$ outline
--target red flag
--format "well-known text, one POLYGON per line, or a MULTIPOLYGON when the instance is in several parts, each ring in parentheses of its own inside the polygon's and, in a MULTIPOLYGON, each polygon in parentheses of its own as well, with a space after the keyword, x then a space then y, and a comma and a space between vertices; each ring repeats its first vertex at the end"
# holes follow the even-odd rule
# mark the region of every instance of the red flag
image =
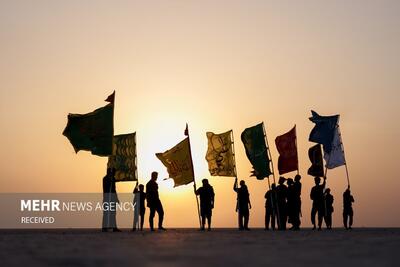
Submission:
POLYGON ((290 131, 276 138, 275 141, 276 146, 279 153, 278 166, 279 174, 282 174, 297 170, 298 170, 298 157, 297 153, 296 134, 296 125, 290 131))
POLYGON ((110 103, 114 104, 115 96, 115 90, 112 94, 107 97, 108 98, 104 100, 107 102, 111 102, 110 103))
POLYGON ((189 136, 188 124, 186 122, 186 127, 184 133, 185 136, 189 136))

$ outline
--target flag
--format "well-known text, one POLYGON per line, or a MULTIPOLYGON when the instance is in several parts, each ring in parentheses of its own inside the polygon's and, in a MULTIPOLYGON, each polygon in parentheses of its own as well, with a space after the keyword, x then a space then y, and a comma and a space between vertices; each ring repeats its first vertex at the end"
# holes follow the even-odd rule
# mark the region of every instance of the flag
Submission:
POLYGON ((326 164, 327 169, 332 169, 346 164, 344 153, 342 148, 342 144, 340 135, 339 131, 339 127, 336 127, 334 136, 332 144, 332 150, 328 153, 324 152, 324 157, 326 164))
POLYGON ((113 91, 113 93, 106 98, 108 99, 105 99, 105 101, 110 103, 114 103, 115 99, 115 91, 113 91))
POLYGON ((320 144, 316 144, 310 148, 308 152, 309 158, 312 164, 308 170, 308 174, 315 177, 323 177, 324 175, 324 171, 322 155, 322 151, 321 146, 320 144))
POLYGON ((325 152, 329 153, 332 148, 332 141, 335 133, 335 129, 339 119, 339 115, 329 116, 321 116, 314 111, 311 111, 313 116, 309 118, 315 125, 311 132, 309 137, 309 141, 317 143, 322 144, 325 152))
POLYGON ((194 181, 194 174, 189 144, 189 139, 185 137, 185 139, 172 148, 168 150, 163 153, 157 153, 156 156, 163 164, 167 169, 169 177, 173 179, 175 184, 174 187, 187 184, 194 181))
POLYGON ((136 151, 136 133, 129 134, 117 135, 113 137, 113 155, 108 157, 108 161, 107 168, 115 168, 116 171, 115 176, 116 181, 137 181, 137 171, 136 158, 137 160, 136 151))
POLYGON ((114 105, 111 103, 90 113, 84 114, 68 114, 68 122, 66 127, 63 132, 63 135, 67 137, 73 146, 76 153, 81 150, 91 151, 92 155, 105 156, 112 155, 113 131, 113 121, 114 105))
POLYGON ((280 136, 275 139, 275 143, 278 151, 279 152, 278 165, 279 174, 282 174, 297 170, 298 170, 298 157, 297 153, 296 134, 296 125, 290 131, 280 136))
POLYGON ((255 126, 247 128, 243 131, 241 135, 241 139, 244 145, 247 157, 251 163, 253 167, 252 176, 256 176, 259 181, 272 174, 270 167, 270 160, 268 156, 267 146, 266 146, 263 126, 263 122, 255 126))
POLYGON ((212 176, 225 176, 236 177, 234 152, 232 145, 232 130, 224 133, 219 134, 215 134, 211 132, 206 133, 208 140, 208 149, 205 157, 208 163, 209 171, 212 176))

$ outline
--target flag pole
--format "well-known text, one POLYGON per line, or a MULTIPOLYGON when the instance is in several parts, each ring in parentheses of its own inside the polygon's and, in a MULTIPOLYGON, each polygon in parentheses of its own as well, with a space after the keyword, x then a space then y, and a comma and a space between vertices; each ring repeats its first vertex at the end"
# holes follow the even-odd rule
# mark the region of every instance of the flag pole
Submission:
MULTIPOLYGON (((197 188, 196 187, 196 183, 193 165, 192 153, 191 150, 190 137, 189 132, 188 125, 186 122, 186 126, 185 135, 187 136, 189 145, 189 150, 190 158, 192 166, 192 173, 193 179, 194 185, 193 183, 194 189, 194 190, 196 193, 197 188)), ((195 196, 197 205, 198 216, 200 228, 202 227, 201 221, 200 214, 199 202, 198 197, 195 193, 195 196)))
MULTIPOLYGON (((275 172, 272 157, 270 150, 269 144, 268 143, 268 139, 266 133, 264 122, 261 124, 263 125, 264 137, 266 142, 268 154, 269 154, 270 162, 271 162, 272 172, 274 183, 276 186, 275 172)), ((278 225, 278 229, 280 229, 280 216, 279 207, 280 206, 276 205, 277 217, 276 215, 278 225)), ((269 177, 267 177, 269 186, 270 189, 270 182, 269 177)), ((272 201, 274 207, 274 201, 272 201)), ((275 212, 274 209, 273 207, 273 212, 275 212)), ((272 198, 273 200, 273 197, 272 198)))
POLYGON ((295 123, 295 133, 296 139, 295 137, 295 142, 297 157, 297 175, 300 175, 299 170, 299 163, 298 154, 299 156, 298 151, 297 136, 297 127, 295 123))
POLYGON ((340 139, 341 147, 345 162, 345 167, 347 179, 348 185, 349 188, 350 186, 350 182, 348 169, 347 162, 345 154, 344 146, 343 144, 342 137, 341 133, 340 128, 338 125, 337 128, 339 135, 340 139))
POLYGON ((234 139, 233 130, 231 130, 231 136, 232 140, 231 147, 232 145, 233 156, 232 154, 234 161, 234 167, 235 177, 237 177, 237 172, 236 163, 235 152, 234 139))

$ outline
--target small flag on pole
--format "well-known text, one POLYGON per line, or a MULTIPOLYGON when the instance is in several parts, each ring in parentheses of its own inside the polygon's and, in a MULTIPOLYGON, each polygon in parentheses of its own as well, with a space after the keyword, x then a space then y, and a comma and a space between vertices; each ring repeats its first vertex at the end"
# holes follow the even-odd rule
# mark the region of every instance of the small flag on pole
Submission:
POLYGON ((205 157, 208 163, 209 171, 212 176, 223 176, 236 177, 234 152, 232 145, 232 130, 224 133, 219 134, 215 134, 211 132, 206 133, 208 141, 208 149, 205 157))
POLYGON ((185 137, 185 139, 172 148, 168 150, 163 153, 156 153, 157 158, 161 161, 166 168, 170 178, 174 179, 174 187, 188 184, 194 181, 194 174, 189 145, 189 139, 185 137))
POLYGON ((323 162, 321 145, 320 144, 316 144, 309 149, 308 154, 310 160, 312 165, 309 168, 307 173, 312 176, 317 177, 323 177, 324 175, 324 169, 323 162))
POLYGON ((92 112, 85 114, 69 114, 67 125, 62 134, 67 137, 74 148, 76 153, 81 150, 91 151, 92 155, 105 156, 112 155, 113 133, 113 124, 114 104, 110 103, 103 107, 99 108, 92 112))
POLYGON ((137 181, 137 172, 136 157, 137 159, 136 150, 136 133, 127 134, 119 135, 114 136, 113 145, 113 155, 109 157, 107 167, 110 168, 115 168, 116 172, 115 174, 115 178, 117 182, 122 181, 137 181))
POLYGON ((329 116, 321 116, 317 113, 315 111, 311 111, 313 116, 309 118, 315 125, 311 132, 309 137, 309 141, 317 143, 322 144, 325 152, 328 153, 332 150, 332 143, 337 123, 338 123, 339 115, 329 116))
POLYGON ((241 139, 244 145, 247 157, 251 163, 253 167, 252 176, 256 176, 259 181, 272 174, 270 167, 270 160, 268 154, 268 149, 266 145, 264 132, 263 123, 260 124, 247 128, 243 131, 241 135, 241 139))
POLYGON ((279 174, 282 174, 298 170, 298 157, 297 153, 296 134, 296 125, 290 131, 280 136, 275 139, 275 143, 278 151, 279 152, 278 165, 279 174))
POLYGON ((339 127, 337 126, 335 130, 335 132, 332 144, 332 148, 330 152, 331 153, 328 153, 324 152, 324 157, 326 164, 326 168, 331 169, 341 166, 346 164, 345 158, 340 135, 339 131, 339 127))

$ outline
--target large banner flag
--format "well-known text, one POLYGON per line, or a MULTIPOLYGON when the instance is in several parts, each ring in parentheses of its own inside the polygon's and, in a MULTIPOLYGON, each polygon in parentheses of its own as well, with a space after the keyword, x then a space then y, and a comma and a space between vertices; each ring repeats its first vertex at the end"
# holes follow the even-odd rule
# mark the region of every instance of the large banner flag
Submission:
POLYGON ((323 148, 326 153, 330 153, 332 147, 332 143, 339 117, 339 115, 327 116, 321 116, 317 113, 315 111, 311 111, 313 116, 309 118, 315 125, 311 132, 309 137, 309 141, 321 144, 323 145, 323 148))
POLYGON ((330 152, 331 153, 328 153, 324 152, 324 157, 326 164, 327 169, 332 169, 346 164, 344 152, 342 146, 342 144, 340 135, 339 131, 339 127, 336 127, 334 136, 332 144, 332 148, 330 152))
POLYGON ((275 142, 278 152, 279 152, 278 165, 279 174, 282 174, 297 170, 298 170, 298 156, 297 152, 296 133, 296 125, 290 131, 280 136, 276 137, 275 142))
POLYGON ((156 156, 163 164, 167 169, 170 178, 174 179, 174 187, 188 184, 194 181, 194 174, 192 162, 190 152, 189 142, 189 138, 185 138, 185 139, 172 148, 168 150, 163 153, 157 153, 156 156))
POLYGON ((309 149, 308 154, 310 160, 312 165, 309 168, 307 173, 312 176, 317 177, 323 177, 324 175, 324 169, 323 162, 321 145, 320 144, 316 144, 309 149))
POLYGON ((244 145, 247 157, 251 163, 253 167, 252 176, 256 176, 259 181, 272 174, 270 167, 270 161, 266 144, 265 139, 263 123, 261 123, 255 126, 247 128, 243 131, 241 135, 241 139, 244 145))
POLYGON ((113 155, 108 157, 108 161, 107 168, 115 168, 116 172, 115 174, 115 178, 117 182, 122 181, 137 181, 137 168, 136 143, 136 133, 132 133, 130 134, 126 134, 114 136, 113 143, 113 155))
POLYGON ((211 132, 206 133, 208 140, 208 149, 205 157, 208 163, 209 171, 212 176, 225 176, 236 177, 236 173, 234 153, 232 143, 232 130, 224 133, 219 134, 215 134, 211 132))
POLYGON ((83 114, 68 114, 68 122, 66 127, 63 132, 63 135, 67 137, 74 148, 76 153, 81 150, 91 151, 92 155, 105 156, 112 155, 113 139, 113 134, 114 130, 113 127, 114 99, 114 93, 105 100, 111 103, 103 107, 97 109, 91 113, 83 114))

